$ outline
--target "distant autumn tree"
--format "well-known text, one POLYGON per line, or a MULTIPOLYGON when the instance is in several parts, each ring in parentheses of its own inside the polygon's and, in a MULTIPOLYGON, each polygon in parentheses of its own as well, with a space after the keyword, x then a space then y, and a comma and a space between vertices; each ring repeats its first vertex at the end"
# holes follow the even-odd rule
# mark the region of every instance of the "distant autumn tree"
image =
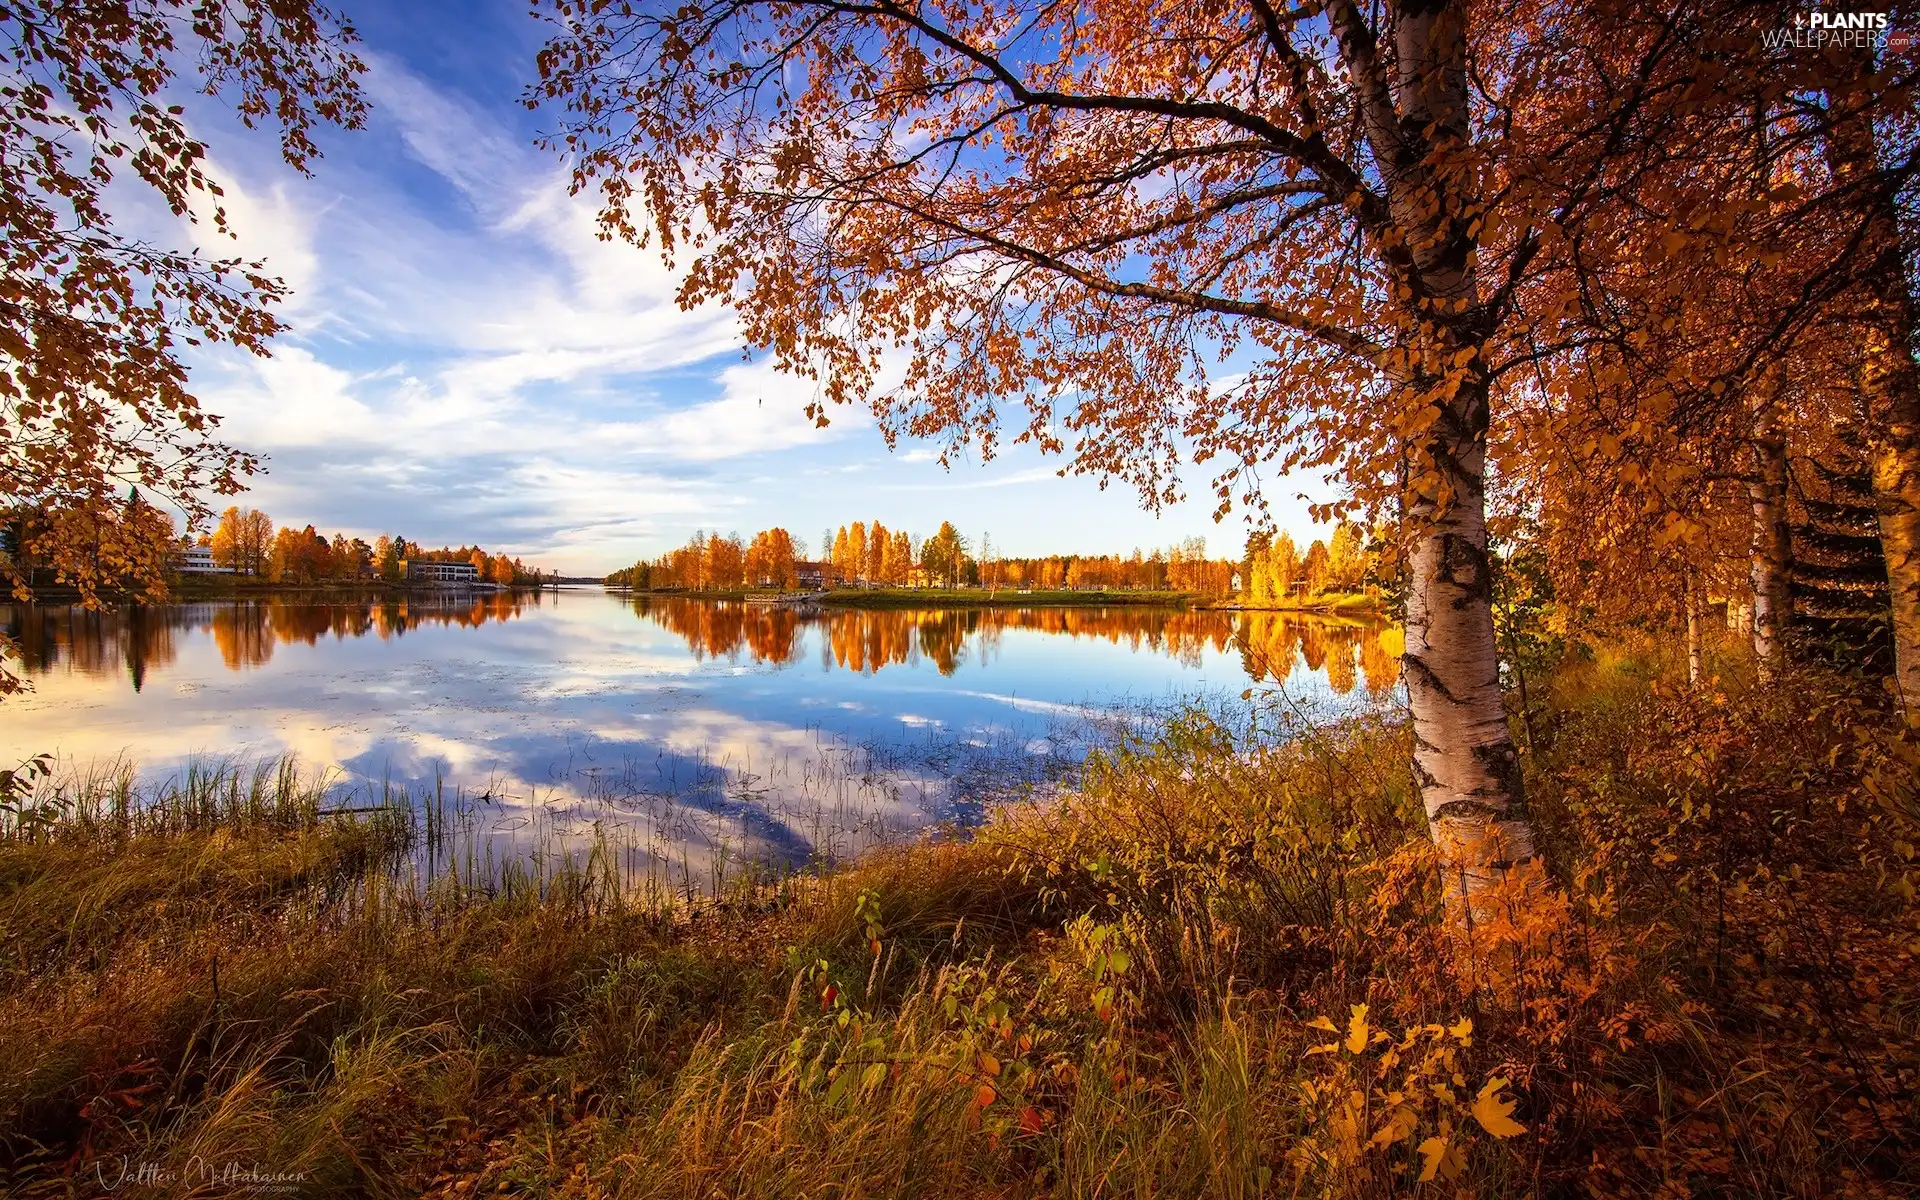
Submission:
POLYGON ((787 529, 776 527, 758 532, 748 543, 745 555, 744 582, 749 587, 765 585, 792 587, 797 585, 796 553, 793 540, 787 529))
POLYGON ((875 519, 867 530, 864 548, 863 574, 871 583, 885 583, 885 558, 891 535, 882 522, 875 519))
MULTIPOLYGON (((260 355, 281 325, 269 310, 285 291, 260 263, 163 248, 119 232, 109 207, 134 199, 133 180, 176 217, 200 222, 219 236, 229 232, 218 186, 205 172, 206 147, 190 132, 179 71, 186 65, 200 94, 230 98, 245 123, 276 126, 283 160, 304 173, 318 153, 312 134, 317 124, 358 127, 364 114, 351 26, 313 0, 174 3, 167 0, 25 0, 0 6, 0 164, 0 502, 105 517, 130 483, 175 505, 194 523, 208 514, 204 495, 238 492, 257 460, 216 440, 217 418, 203 410, 189 389, 182 347, 225 343, 260 355)), ((29 550, 94 601, 94 579, 74 569, 86 547, 63 537, 77 520, 49 526, 29 550)), ((25 594, 26 580, 8 556, 0 564, 16 594, 25 594)))
POLYGON ((851 540, 846 526, 841 526, 830 540, 830 550, 826 557, 836 573, 850 581, 857 574, 851 565, 850 556, 851 540))
POLYGON ((902 530, 896 530, 889 540, 884 559, 884 580, 891 585, 902 585, 908 582, 913 565, 913 552, 909 534, 902 530))
POLYGON ((1363 529, 1356 522, 1342 521, 1336 527, 1327 546, 1329 581, 1335 588, 1346 591, 1357 591, 1362 585, 1366 570, 1365 539, 1363 529))
POLYGON ((1326 589, 1330 580, 1330 556, 1326 544, 1316 538, 1310 545, 1302 563, 1301 571, 1306 583, 1307 591, 1311 594, 1318 594, 1326 589))
POLYGON ((921 546, 921 565, 930 578, 951 587, 961 581, 968 548, 966 541, 951 522, 943 522, 935 534, 927 539, 921 546))
POLYGON ((868 542, 868 529, 862 522, 856 521, 849 527, 846 555, 846 568, 850 578, 862 581, 869 579, 867 546, 868 542))
POLYGON ((727 301, 782 368, 822 381, 816 419, 840 402, 870 406, 885 430, 995 449, 1004 434, 1071 457, 1070 469, 1128 480, 1153 504, 1176 498, 1183 447, 1222 466, 1212 482, 1222 505, 1256 499, 1259 466, 1341 468, 1359 505, 1406 517, 1406 672, 1419 784, 1455 899, 1468 899, 1537 855, 1502 700, 1484 527, 1492 391, 1501 374, 1534 361, 1536 321, 1518 314, 1517 292, 1610 201, 1615 167, 1657 149, 1659 114, 1696 110, 1717 84, 1696 65, 1757 43, 1752 25, 1697 11, 1680 21, 1643 5, 1530 3, 1497 9, 1454 3, 1194 4, 1183 1, 973 4, 952 0, 730 0, 702 7, 545 0, 556 26, 528 101, 565 110, 556 145, 575 155, 575 187, 599 190, 605 230, 684 260, 683 304, 727 301), (1236 351, 1253 360, 1229 387, 1209 387, 1201 364, 1236 351), (897 384, 881 368, 903 351, 908 366, 897 384))
POLYGON ((216 563, 242 574, 261 575, 266 573, 275 537, 274 525, 269 515, 257 509, 229 506, 221 515, 211 537, 210 549, 216 563))

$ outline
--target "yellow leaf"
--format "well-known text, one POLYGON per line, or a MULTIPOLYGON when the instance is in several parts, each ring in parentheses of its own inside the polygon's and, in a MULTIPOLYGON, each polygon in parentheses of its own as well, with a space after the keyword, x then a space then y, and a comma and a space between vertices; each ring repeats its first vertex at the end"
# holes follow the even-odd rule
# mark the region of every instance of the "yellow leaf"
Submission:
POLYGON ((1448 1028, 1447 1032, 1462 1044, 1471 1044, 1472 1022, 1470 1018, 1462 1018, 1459 1022, 1448 1028))
POLYGON ((1481 1089, 1471 1108, 1472 1115, 1485 1130, 1497 1138, 1507 1138, 1527 1132, 1527 1127, 1512 1120, 1510 1115, 1518 1102, 1500 1094, 1509 1081, 1503 1077, 1492 1077, 1481 1089))
POLYGON ((1322 1030, 1330 1032, 1337 1032, 1337 1026, 1327 1016, 1318 1016, 1306 1023, 1308 1028, 1322 1030))
POLYGON ((1350 1053, 1359 1054, 1366 1049, 1369 1038, 1369 1029, 1367 1021, 1368 1005, 1353 1005, 1346 1046, 1350 1053))
POLYGON ((1428 1182, 1434 1179, 1446 1152, 1447 1146, 1445 1140, 1437 1137, 1430 1137, 1421 1143, 1417 1150, 1423 1159, 1423 1167, 1417 1182, 1428 1182))
POLYGON ((1418 1149, 1424 1160, 1419 1182, 1431 1182, 1437 1174, 1450 1181, 1458 1179, 1465 1167, 1465 1158, 1461 1148, 1452 1144, 1450 1130, 1443 1127, 1441 1135, 1430 1138, 1423 1142, 1418 1149))
POLYGON ((1387 1120, 1370 1138, 1371 1145, 1382 1146, 1390 1145, 1404 1140, 1415 1132, 1418 1122, 1418 1113, 1413 1107, 1404 1105, 1395 1108, 1387 1120))

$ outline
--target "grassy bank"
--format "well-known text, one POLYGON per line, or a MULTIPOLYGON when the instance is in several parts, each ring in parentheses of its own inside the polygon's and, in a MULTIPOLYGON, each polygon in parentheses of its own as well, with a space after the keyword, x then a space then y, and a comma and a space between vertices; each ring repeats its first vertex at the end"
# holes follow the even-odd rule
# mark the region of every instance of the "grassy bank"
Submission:
POLYGON ((11 826, 0 848, 0 1154, 11 1194, 101 1192, 128 1162, 184 1173, 197 1163, 294 1176, 293 1195, 894 1196, 1905 1195, 1920 1184, 1920 932, 1914 900, 1917 750, 1842 681, 1806 675, 1770 689, 1733 679, 1696 692, 1671 684, 1668 663, 1622 656, 1572 665, 1535 686, 1526 782, 1553 849, 1559 898, 1512 913, 1470 946, 1446 936, 1398 725, 1366 717, 1283 744, 1252 730, 1192 714, 1098 758, 1054 805, 1008 812, 974 839, 887 850, 843 871, 741 889, 691 908, 635 904, 583 872, 504 892, 418 891, 384 882, 409 833, 385 814, 325 818, 298 782, 273 779, 143 820, 112 804, 11 826))
POLYGON ((1248 611, 1273 611, 1355 616, 1386 616, 1389 612, 1389 605, 1380 595, 1365 593, 1331 592, 1279 601, 1256 603, 1241 599, 1216 603, 1214 607, 1248 611))

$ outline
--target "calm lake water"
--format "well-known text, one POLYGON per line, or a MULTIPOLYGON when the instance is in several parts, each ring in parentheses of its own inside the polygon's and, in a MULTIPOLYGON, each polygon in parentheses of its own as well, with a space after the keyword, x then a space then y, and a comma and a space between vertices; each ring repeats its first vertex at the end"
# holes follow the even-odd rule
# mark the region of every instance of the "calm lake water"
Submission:
POLYGON ((984 804, 1059 775, 1120 720, 1197 697, 1238 697, 1254 680, 1281 684, 1303 713, 1321 714, 1390 697, 1397 681, 1397 632, 1378 627, 1270 614, 1111 608, 796 612, 727 602, 628 596, 590 588, 530 594, 412 596, 401 600, 280 597, 87 612, 63 605, 0 608, 35 690, 0 704, 0 758, 55 751, 70 772, 121 761, 155 784, 197 763, 295 756, 309 769, 331 771, 340 802, 394 791, 458 793, 490 859, 616 842, 626 867, 699 876, 740 860, 791 862, 850 854, 946 820, 969 821, 984 804))

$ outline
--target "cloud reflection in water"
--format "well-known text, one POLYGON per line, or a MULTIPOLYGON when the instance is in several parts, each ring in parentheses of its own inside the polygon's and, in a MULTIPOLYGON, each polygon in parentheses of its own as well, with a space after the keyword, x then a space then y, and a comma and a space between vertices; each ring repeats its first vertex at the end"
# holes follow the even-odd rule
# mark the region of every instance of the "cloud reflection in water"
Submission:
POLYGON ((342 793, 442 786, 482 800, 471 819, 497 860, 536 846, 568 853, 614 842, 632 864, 701 876, 741 856, 788 863, 851 854, 942 820, 973 820, 981 804, 1075 762, 1101 713, 1121 704, 1165 704, 1193 694, 1238 695, 1253 679, 1277 682, 1321 707, 1388 697, 1397 682, 1397 633, 1372 626, 1263 614, 1140 608, 836 610, 813 614, 737 603, 603 594, 596 589, 543 594, 354 599, 279 597, 85 612, 68 606, 14 606, 0 611, 36 691, 8 701, 0 748, 11 758, 53 749, 71 764, 122 758, 157 780, 197 759, 286 755, 339 772, 342 793))

